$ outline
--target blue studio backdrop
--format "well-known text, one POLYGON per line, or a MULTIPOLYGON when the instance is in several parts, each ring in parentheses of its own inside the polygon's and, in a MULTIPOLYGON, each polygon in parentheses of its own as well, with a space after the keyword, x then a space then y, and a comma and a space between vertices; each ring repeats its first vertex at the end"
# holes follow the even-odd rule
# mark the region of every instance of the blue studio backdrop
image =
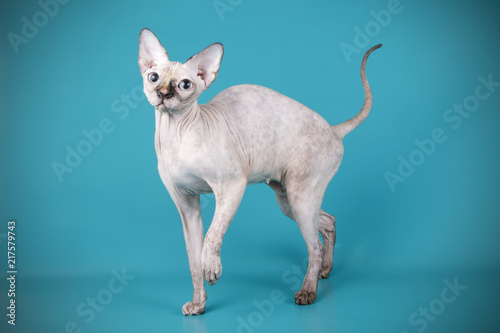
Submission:
MULTIPOLYGON (((500 225, 499 198, 500 23, 498 1, 378 0, 374 1, 156 0, 133 1, 25 0, 0 4, 0 331, 9 333, 148 332, 250 333, 265 332, 499 332, 500 225), (300 287, 308 255, 297 225, 282 214, 271 191, 266 185, 249 185, 222 247, 223 274, 217 285, 208 288, 207 313, 198 317, 183 317, 181 307, 193 294, 180 217, 158 175, 154 143, 154 108, 145 100, 137 61, 139 31, 146 26, 156 33, 172 60, 184 61, 213 42, 222 42, 226 49, 217 79, 199 99, 202 104, 229 86, 245 83, 265 85, 303 103, 335 125, 352 117, 360 110, 364 97, 359 75, 362 54, 373 45, 384 44, 368 59, 367 74, 375 98, 369 119, 344 139, 345 155, 339 170, 326 192, 322 208, 337 218, 337 239, 332 276, 319 282, 317 302, 309 306, 295 306, 293 296, 300 287)), ((205 230, 210 224, 215 205, 214 195, 204 195, 201 201, 205 230)))

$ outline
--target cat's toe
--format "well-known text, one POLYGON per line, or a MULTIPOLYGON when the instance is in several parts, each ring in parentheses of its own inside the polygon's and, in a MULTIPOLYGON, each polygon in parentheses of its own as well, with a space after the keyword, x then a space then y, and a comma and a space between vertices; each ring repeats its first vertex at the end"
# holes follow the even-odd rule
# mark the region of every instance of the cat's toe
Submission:
POLYGON ((219 256, 210 256, 210 257, 203 261, 202 262, 202 272, 204 279, 210 284, 208 285, 212 285, 216 284, 222 273, 222 268, 221 261, 219 256))
POLYGON ((295 303, 299 305, 305 305, 312 304, 316 298, 317 294, 316 292, 309 292, 301 290, 295 293, 295 303))
POLYGON ((192 302, 188 302, 182 307, 182 311, 185 316, 195 316, 203 314, 205 311, 205 304, 203 304, 199 302, 195 302, 191 301, 192 302))
POLYGON ((332 269, 332 265, 328 265, 330 266, 323 266, 321 270, 319 276, 320 279, 324 279, 328 278, 332 269))

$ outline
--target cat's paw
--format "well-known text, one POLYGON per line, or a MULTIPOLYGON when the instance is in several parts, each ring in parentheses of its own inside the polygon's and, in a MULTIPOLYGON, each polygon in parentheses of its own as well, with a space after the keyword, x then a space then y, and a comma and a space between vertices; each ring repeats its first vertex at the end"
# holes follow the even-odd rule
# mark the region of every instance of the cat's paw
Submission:
POLYGON ((312 304, 316 298, 317 297, 317 293, 315 292, 309 292, 301 290, 295 293, 295 303, 299 305, 303 305, 312 304))
POLYGON ((205 311, 205 303, 196 302, 190 301, 192 302, 188 302, 182 307, 182 311, 185 316, 195 316, 203 314, 205 311))
POLYGON ((319 277, 320 279, 324 279, 328 278, 332 269, 332 265, 325 265, 327 266, 323 266, 320 272, 319 277))
POLYGON ((211 285, 216 284, 222 273, 222 269, 221 260, 219 255, 209 255, 205 253, 202 253, 202 274, 205 280, 211 285))

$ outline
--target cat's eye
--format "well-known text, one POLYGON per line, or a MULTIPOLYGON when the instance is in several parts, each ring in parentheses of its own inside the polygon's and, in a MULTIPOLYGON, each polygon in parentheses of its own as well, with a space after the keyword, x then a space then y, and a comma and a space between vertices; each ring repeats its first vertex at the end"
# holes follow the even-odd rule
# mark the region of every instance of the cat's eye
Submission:
POLYGON ((159 78, 159 75, 156 73, 152 73, 150 74, 149 74, 148 78, 151 83, 155 83, 158 82, 159 78))
POLYGON ((180 81, 179 86, 178 84, 180 90, 186 91, 191 89, 193 85, 192 82, 186 79, 180 81))

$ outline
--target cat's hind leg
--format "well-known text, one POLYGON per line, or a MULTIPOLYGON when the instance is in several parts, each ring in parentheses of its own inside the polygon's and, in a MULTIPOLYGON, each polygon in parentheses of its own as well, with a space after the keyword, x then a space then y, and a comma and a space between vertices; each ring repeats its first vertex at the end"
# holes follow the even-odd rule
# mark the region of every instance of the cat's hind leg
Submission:
POLYGON ((318 278, 328 278, 329 275, 332 269, 333 256, 336 238, 335 221, 335 217, 327 213, 320 209, 319 222, 319 230, 321 234, 323 239, 322 260, 322 267, 318 278))

